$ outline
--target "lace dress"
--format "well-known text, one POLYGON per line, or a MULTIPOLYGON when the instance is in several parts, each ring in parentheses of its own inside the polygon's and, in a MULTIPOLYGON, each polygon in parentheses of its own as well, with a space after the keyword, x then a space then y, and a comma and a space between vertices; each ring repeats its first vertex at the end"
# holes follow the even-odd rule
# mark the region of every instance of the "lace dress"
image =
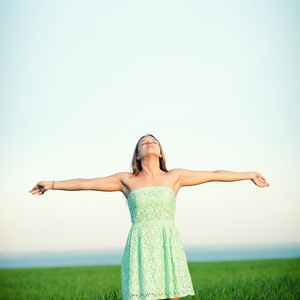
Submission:
POLYGON ((183 297, 189 295, 194 295, 194 292, 183 246, 178 232, 174 222, 175 210, 175 195, 172 189, 162 186, 155 186, 153 187, 146 187, 137 189, 131 192, 128 198, 128 204, 130 212, 132 224, 127 240, 122 260, 121 272, 122 278, 122 296, 124 300, 130 299, 149 300, 183 297))

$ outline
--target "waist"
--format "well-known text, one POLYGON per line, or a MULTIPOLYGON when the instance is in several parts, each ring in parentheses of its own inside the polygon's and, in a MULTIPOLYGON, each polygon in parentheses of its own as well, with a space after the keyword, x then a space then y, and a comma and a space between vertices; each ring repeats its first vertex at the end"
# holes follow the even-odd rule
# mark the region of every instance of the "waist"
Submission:
POLYGON ((136 226, 144 224, 149 224, 153 223, 158 224, 175 224, 174 219, 152 219, 154 220, 150 220, 140 221, 132 222, 132 226, 136 226))

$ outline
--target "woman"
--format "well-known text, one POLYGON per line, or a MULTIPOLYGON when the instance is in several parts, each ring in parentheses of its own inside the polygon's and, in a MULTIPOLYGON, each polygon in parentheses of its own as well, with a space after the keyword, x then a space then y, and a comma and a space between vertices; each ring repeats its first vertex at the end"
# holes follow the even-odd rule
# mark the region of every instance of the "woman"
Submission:
POLYGON ((90 179, 75 179, 63 181, 40 181, 30 192, 34 194, 43 195, 48 189, 67 190, 71 191, 80 190, 121 191, 127 199, 132 221, 122 260, 121 272, 122 276, 122 293, 123 299, 170 299, 175 300, 188 295, 194 295, 194 292, 183 246, 174 223, 175 198, 180 188, 184 186, 190 186, 212 181, 234 181, 250 179, 259 187, 268 187, 269 185, 261 174, 256 172, 204 171, 193 171, 182 169, 175 169, 168 171, 166 168, 164 152, 158 141, 153 135, 149 134, 140 138, 135 147, 132 163, 133 173, 126 172, 118 173, 107 177, 90 179))

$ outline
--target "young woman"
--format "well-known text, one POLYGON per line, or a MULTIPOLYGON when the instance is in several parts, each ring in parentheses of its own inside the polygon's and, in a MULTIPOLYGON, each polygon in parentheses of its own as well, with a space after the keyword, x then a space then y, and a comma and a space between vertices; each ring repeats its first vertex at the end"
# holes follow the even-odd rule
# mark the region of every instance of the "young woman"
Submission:
POLYGON ((132 173, 122 172, 106 177, 90 179, 75 179, 63 181, 40 181, 30 192, 34 195, 42 195, 49 189, 74 191, 81 190, 116 191, 121 191, 127 199, 131 217, 132 225, 127 240, 122 260, 121 272, 122 278, 122 293, 123 299, 137 299, 142 300, 173 299, 175 300, 188 295, 194 295, 194 292, 183 246, 174 222, 175 202, 176 195, 181 187, 196 185, 212 181, 225 181, 252 180, 258 187, 268 187, 269 185, 261 174, 257 172, 235 172, 219 170, 215 171, 193 171, 182 169, 167 170, 165 157, 161 145, 153 135, 149 134, 140 138, 135 147, 132 163, 132 173))

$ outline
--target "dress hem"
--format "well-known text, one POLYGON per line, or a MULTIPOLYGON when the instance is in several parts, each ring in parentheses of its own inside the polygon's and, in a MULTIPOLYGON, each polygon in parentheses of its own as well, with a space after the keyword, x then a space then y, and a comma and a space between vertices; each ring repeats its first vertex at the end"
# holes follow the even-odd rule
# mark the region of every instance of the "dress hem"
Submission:
POLYGON ((174 295, 175 294, 162 294, 158 297, 160 298, 154 297, 151 296, 151 297, 140 295, 133 295, 128 297, 124 297, 121 299, 126 300, 132 300, 136 299, 143 300, 154 300, 165 299, 169 299, 180 298, 190 296, 194 296, 195 294, 194 290, 191 291, 182 293, 174 295))

